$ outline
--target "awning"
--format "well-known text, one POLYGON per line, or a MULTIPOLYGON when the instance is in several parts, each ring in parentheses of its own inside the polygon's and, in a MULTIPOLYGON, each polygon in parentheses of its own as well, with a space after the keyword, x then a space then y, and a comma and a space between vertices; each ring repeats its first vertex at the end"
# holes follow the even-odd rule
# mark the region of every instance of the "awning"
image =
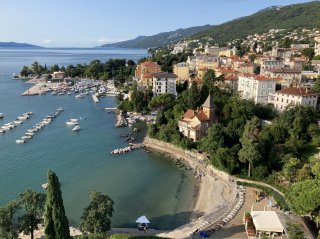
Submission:
POLYGON ((252 211, 251 214, 253 221, 255 227, 257 231, 274 232, 278 232, 282 233, 284 229, 284 228, 276 212, 274 211, 252 211))
POLYGON ((147 220, 146 216, 142 215, 144 216, 139 217, 136 221, 136 223, 138 223, 143 224, 141 223, 149 224, 150 223, 148 219, 147 220))

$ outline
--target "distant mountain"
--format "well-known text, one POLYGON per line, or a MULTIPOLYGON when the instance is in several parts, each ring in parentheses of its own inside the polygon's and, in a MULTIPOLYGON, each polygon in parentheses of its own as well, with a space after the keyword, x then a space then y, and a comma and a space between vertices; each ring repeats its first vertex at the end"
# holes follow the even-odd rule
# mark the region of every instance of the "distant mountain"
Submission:
POLYGON ((149 36, 138 36, 137 38, 130 40, 120 42, 116 43, 102 45, 101 47, 108 47, 131 48, 148 48, 166 46, 164 45, 172 44, 176 43, 182 39, 188 37, 197 33, 204 30, 208 29, 212 27, 212 25, 205 25, 203 26, 198 26, 184 29, 180 29, 173 31, 160 33, 155 35, 149 36))
POLYGON ((276 6, 264 9, 252 15, 233 20, 217 26, 212 27, 203 31, 197 33, 189 38, 192 39, 199 39, 207 37, 212 38, 215 43, 221 44, 237 39, 242 39, 249 35, 259 33, 267 32, 271 29, 284 29, 288 31, 305 28, 311 29, 320 27, 320 1, 314 1, 306 3, 283 6, 276 6))
POLYGON ((9 42, 8 42, 0 42, 0 48, 43 48, 40 46, 38 46, 26 43, 9 42))

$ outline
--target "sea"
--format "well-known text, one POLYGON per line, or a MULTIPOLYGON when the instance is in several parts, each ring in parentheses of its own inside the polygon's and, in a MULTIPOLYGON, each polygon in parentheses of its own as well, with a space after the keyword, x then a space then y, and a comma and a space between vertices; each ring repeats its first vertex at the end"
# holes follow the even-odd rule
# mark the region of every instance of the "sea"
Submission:
POLYGON ((160 229, 173 229, 187 222, 195 203, 197 184, 191 172, 176 164, 172 158, 157 152, 146 152, 142 149, 122 155, 114 155, 110 153, 113 149, 127 146, 127 142, 120 135, 132 132, 130 128, 115 128, 115 115, 106 111, 105 107, 115 107, 117 103, 115 97, 102 97, 100 103, 94 103, 90 95, 80 99, 70 95, 54 96, 50 94, 35 96, 20 96, 31 85, 22 80, 12 80, 12 74, 19 72, 24 65, 29 66, 35 61, 48 67, 54 64, 66 66, 70 64, 87 63, 97 59, 104 62, 111 58, 124 58, 136 61, 142 57, 147 56, 147 50, 125 49, 79 49, 73 48, 39 49, 11 49, 1 48, 0 53, 0 113, 4 113, 4 118, 0 120, 0 125, 13 121, 20 115, 30 111, 34 113, 32 117, 19 126, 4 134, 0 134, 0 207, 10 201, 18 198, 20 193, 28 189, 45 192, 41 185, 46 183, 48 169, 53 170, 59 178, 65 209, 70 225, 78 227, 83 210, 89 203, 89 193, 94 189, 110 196, 114 202, 114 214, 112 218, 112 227, 136 227, 135 220, 144 214, 149 220, 151 228, 160 229), (63 107, 64 111, 49 125, 44 128, 25 144, 16 144, 15 140, 19 138, 30 128, 49 114, 54 112, 57 107, 63 107), (69 118, 80 118, 81 131, 73 132, 65 123, 69 118))

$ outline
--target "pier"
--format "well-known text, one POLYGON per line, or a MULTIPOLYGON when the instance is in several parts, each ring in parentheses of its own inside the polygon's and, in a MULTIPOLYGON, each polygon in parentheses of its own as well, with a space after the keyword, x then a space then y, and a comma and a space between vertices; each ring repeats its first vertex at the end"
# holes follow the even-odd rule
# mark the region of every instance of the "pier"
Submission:
POLYGON ((96 103, 99 103, 99 98, 98 100, 97 94, 92 94, 93 101, 96 103))
POLYGON ((116 149, 112 151, 111 150, 111 154, 122 154, 130 152, 136 149, 139 149, 145 147, 144 144, 133 144, 131 143, 128 147, 116 149))

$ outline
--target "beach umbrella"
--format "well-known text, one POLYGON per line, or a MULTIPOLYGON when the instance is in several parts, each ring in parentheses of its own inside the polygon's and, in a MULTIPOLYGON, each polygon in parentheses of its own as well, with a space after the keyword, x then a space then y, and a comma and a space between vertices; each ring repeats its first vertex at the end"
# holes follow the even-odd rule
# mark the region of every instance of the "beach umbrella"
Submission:
POLYGON ((149 224, 150 223, 148 219, 147 220, 146 216, 142 215, 144 216, 139 217, 136 221, 136 223, 143 224, 144 223, 145 224, 149 224))

